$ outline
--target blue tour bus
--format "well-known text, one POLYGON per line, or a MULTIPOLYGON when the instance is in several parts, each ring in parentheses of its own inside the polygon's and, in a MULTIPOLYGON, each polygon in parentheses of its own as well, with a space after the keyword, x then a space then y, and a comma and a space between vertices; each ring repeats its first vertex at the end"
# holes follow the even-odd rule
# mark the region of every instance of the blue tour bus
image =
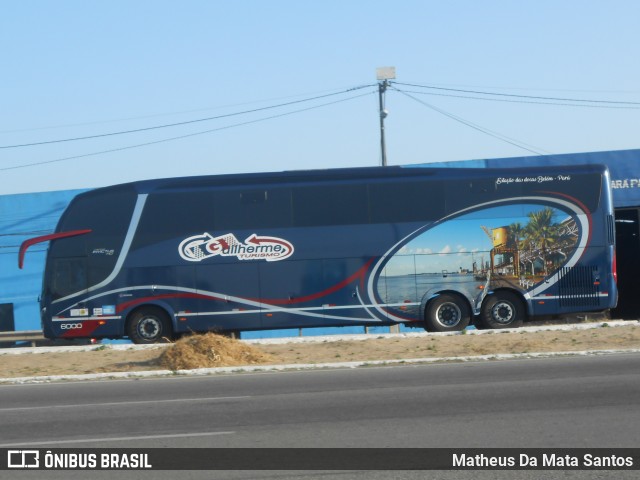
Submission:
POLYGON ((605 310, 616 306, 615 239, 609 172, 601 165, 508 169, 434 169, 403 167, 380 167, 210 176, 142 181, 96 189, 76 196, 63 214, 54 233, 25 241, 20 249, 20 264, 29 245, 50 241, 40 300, 43 331, 47 338, 128 338, 137 343, 152 343, 188 332, 216 331, 221 333, 284 328, 404 324, 439 332, 460 330, 472 323, 487 328, 518 327, 527 317, 605 310))

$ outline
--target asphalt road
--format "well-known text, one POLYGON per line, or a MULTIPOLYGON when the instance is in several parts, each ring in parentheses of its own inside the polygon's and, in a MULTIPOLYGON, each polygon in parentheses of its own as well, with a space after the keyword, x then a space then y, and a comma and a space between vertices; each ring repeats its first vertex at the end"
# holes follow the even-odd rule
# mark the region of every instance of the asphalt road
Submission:
MULTIPOLYGON (((173 447, 512 447, 569 448, 638 447, 640 420, 640 355, 632 354, 592 357, 574 357, 475 363, 190 377, 135 380, 0 386, 0 448, 173 447)), ((427 478, 419 472, 370 472, 364 477, 361 472, 295 474, 291 472, 230 472, 220 477, 211 472, 202 477, 196 472, 184 472, 182 478, 427 478)), ((457 472, 430 473, 429 478, 547 478, 534 472, 457 472)), ((70 472, 21 472, 20 478, 71 478, 70 472)), ((604 472, 575 472, 552 478, 603 478, 604 472)), ((176 472, 138 472, 134 478, 175 478, 176 472)), ((634 478, 637 472, 615 472, 615 478, 634 478)))

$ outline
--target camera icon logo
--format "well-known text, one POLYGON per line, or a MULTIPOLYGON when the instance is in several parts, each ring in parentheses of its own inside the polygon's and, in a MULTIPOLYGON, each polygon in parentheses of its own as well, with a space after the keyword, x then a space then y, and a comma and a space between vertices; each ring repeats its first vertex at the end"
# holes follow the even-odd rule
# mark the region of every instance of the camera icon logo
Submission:
POLYGON ((40 452, 37 450, 8 450, 7 464, 8 468, 20 469, 39 468, 40 464, 39 460, 40 452))

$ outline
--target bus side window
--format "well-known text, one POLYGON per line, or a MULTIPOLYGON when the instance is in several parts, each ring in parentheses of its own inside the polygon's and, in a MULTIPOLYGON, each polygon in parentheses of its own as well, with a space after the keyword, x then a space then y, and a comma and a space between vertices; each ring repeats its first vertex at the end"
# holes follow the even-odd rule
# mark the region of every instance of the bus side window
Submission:
POLYGON ((87 279, 86 258, 60 258, 53 260, 53 268, 54 276, 51 283, 51 294, 53 300, 81 291, 86 290, 87 286, 87 279))
POLYGON ((444 195, 444 188, 441 182, 419 180, 419 181, 387 182, 370 183, 369 188, 369 198, 372 223, 387 223, 429 221, 437 220, 445 215, 444 203, 442 199, 444 195))
POLYGON ((367 198, 367 185, 314 185, 293 188, 293 213, 294 227, 307 227, 327 225, 341 225, 364 224, 369 223, 369 208, 367 198))
POLYGON ((213 192, 215 225, 218 230, 235 230, 265 228, 286 228, 291 226, 292 219, 291 210, 291 190, 286 188, 223 190, 213 192))

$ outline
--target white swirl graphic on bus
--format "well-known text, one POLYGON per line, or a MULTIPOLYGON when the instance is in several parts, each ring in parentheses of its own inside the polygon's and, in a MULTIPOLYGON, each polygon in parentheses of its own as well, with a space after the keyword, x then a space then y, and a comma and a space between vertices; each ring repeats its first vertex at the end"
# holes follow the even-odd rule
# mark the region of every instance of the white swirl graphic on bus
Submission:
POLYGON ((206 232, 201 235, 192 236, 182 241, 179 247, 179 254, 186 261, 199 261, 216 256, 233 256, 241 260, 254 260, 279 261, 290 257, 294 251, 293 245, 289 242, 278 237, 260 236, 254 233, 241 242, 231 233, 216 237, 206 232))

